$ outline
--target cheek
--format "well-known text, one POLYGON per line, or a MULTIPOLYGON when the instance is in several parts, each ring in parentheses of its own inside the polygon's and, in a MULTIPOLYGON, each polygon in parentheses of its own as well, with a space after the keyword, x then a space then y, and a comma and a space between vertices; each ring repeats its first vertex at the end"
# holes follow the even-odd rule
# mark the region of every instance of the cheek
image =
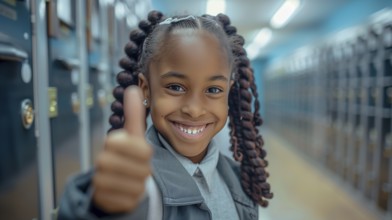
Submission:
POLYGON ((215 100, 210 100, 207 106, 210 110, 210 112, 213 112, 217 117, 222 119, 223 118, 227 118, 228 114, 228 102, 227 98, 221 98, 223 99, 215 100))
POLYGON ((164 91, 157 91, 151 95, 151 108, 152 112, 155 116, 156 117, 164 117, 168 114, 174 111, 177 109, 180 102, 177 99, 164 94, 164 91))

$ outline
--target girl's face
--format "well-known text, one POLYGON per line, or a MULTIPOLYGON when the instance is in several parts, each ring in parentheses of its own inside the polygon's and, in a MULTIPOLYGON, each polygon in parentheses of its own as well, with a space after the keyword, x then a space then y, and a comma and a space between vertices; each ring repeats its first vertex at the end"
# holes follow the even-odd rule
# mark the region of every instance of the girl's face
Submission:
POLYGON ((141 75, 140 85, 149 103, 153 123, 158 130, 178 153, 190 159, 195 163, 200 162, 206 154, 207 147, 210 141, 223 127, 227 119, 228 109, 228 97, 230 86, 230 68, 226 52, 222 48, 217 38, 211 34, 200 30, 181 29, 173 31, 164 43, 164 50, 159 55, 159 59, 151 62, 149 67, 148 80, 141 75))

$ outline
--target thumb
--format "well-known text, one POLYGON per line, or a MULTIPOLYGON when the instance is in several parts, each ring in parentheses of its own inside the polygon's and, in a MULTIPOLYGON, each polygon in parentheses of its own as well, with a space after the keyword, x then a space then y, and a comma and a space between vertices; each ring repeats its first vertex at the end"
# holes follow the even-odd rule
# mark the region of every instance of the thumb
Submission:
POLYGON ((124 106, 124 128, 128 134, 137 136, 144 137, 145 133, 145 109, 142 103, 143 101, 143 97, 142 92, 140 88, 136 86, 130 86, 125 89, 124 94, 124 98, 123 102, 124 106))

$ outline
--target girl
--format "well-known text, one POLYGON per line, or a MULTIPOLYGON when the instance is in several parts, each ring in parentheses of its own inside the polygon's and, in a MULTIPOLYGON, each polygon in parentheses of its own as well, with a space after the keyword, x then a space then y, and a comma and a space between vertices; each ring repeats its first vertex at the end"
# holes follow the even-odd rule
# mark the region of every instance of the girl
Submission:
POLYGON ((258 219, 258 205, 267 206, 267 199, 273 198, 269 185, 266 181, 268 174, 265 169, 268 163, 265 159, 266 153, 262 147, 263 141, 257 128, 262 122, 258 112, 259 106, 252 70, 243 47, 244 39, 236 33, 236 28, 230 25, 230 20, 226 15, 220 14, 215 17, 207 15, 199 17, 192 16, 169 18, 165 19, 162 13, 153 10, 148 16, 148 21, 140 21, 138 30, 131 31, 130 41, 125 48, 127 56, 120 61, 120 66, 125 70, 116 75, 119 86, 115 88, 113 93, 116 100, 112 105, 113 114, 110 119, 112 127, 106 139, 105 149, 98 157, 95 170, 83 175, 78 176, 69 182, 59 208, 59 219, 249 219, 258 219), (240 161, 240 165, 220 154, 213 138, 223 127, 229 115, 230 121, 231 148, 235 160, 240 161), (151 113, 152 125, 145 134, 145 112, 151 113))

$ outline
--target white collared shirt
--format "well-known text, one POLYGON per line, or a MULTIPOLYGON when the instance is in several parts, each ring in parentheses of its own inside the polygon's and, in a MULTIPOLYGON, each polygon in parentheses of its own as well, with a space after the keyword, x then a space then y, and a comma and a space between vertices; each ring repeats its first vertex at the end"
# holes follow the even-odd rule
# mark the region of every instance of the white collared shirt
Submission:
POLYGON ((208 146, 207 153, 200 163, 194 163, 187 158, 177 153, 159 133, 159 139, 166 149, 175 156, 175 157, 192 177, 195 181, 207 206, 210 210, 212 215, 212 219, 217 220, 237 220, 239 219, 233 199, 229 190, 226 184, 216 169, 219 157, 219 150, 212 139, 208 146))

